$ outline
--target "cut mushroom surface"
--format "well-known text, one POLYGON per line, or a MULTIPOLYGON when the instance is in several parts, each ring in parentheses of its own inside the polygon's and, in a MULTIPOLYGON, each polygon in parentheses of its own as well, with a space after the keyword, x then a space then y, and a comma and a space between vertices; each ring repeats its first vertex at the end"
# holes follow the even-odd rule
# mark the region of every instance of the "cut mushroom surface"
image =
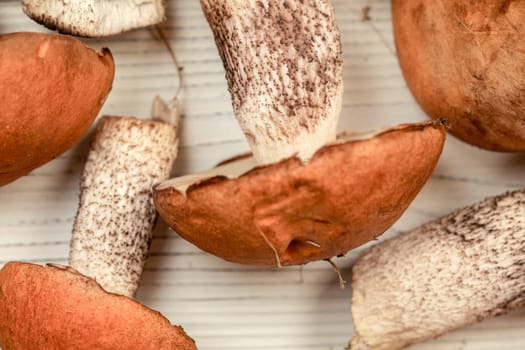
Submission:
POLYGON ((130 298, 106 292, 92 279, 84 276, 71 268, 56 266, 42 266, 26 263, 12 262, 5 265, 0 272, 0 346, 5 350, 28 349, 75 349, 126 350, 130 349, 151 350, 196 350, 194 341, 186 335, 181 327, 171 325, 169 321, 159 313, 144 306, 130 298))
POLYGON ((64 0, 22 0, 23 11, 35 21, 51 29, 56 29, 61 32, 73 35, 88 37, 100 37, 118 34, 130 30, 158 24, 165 19, 165 0, 64 0))
POLYGON ((436 337, 452 330, 525 306, 525 190, 520 190, 487 199, 476 204, 459 210, 407 233, 373 246, 358 259, 352 270, 352 313, 356 334, 349 345, 351 350, 395 350, 436 337))
POLYGON ((322 147, 307 164, 294 157, 269 165, 248 169, 255 163, 249 157, 229 162, 210 173, 170 180, 155 189, 155 204, 162 218, 184 238, 201 248, 228 261, 256 265, 293 265, 337 256, 381 234, 396 221, 429 178, 440 156, 445 138, 445 126, 440 123, 427 123, 402 125, 382 132, 370 138, 354 141, 342 141, 322 147))

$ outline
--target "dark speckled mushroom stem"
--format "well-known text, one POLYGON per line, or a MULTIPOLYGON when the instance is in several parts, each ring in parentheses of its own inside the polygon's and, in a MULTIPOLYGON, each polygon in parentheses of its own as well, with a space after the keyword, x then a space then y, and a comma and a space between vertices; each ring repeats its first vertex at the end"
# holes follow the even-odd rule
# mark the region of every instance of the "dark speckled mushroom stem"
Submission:
POLYGON ((129 296, 135 294, 147 255, 152 236, 152 232, 157 216, 152 197, 152 187, 169 177, 177 152, 178 141, 177 132, 178 118, 174 118, 168 107, 160 105, 158 99, 154 104, 154 114, 161 119, 172 119, 175 123, 142 120, 130 117, 103 117, 98 123, 82 176, 81 183, 80 205, 74 225, 70 253, 70 265, 84 275, 94 278, 107 291, 129 296))
POLYGON ((259 164, 271 163, 297 154, 303 161, 307 161, 316 150, 335 139, 341 104, 343 86, 342 73, 342 52, 339 31, 332 6, 328 0, 263 0, 201 0, 203 11, 214 34, 219 53, 223 61, 235 115, 259 164))
POLYGON ((352 311, 356 333, 350 344, 351 350, 396 350, 440 335, 466 325, 525 306, 525 189, 487 199, 475 205, 457 211, 405 234, 376 245, 359 258, 352 270, 352 311))
POLYGON ((165 19, 165 0, 97 0, 93 1, 79 0, 22 0, 23 11, 34 20, 49 28, 58 30, 63 33, 87 37, 99 37, 117 34, 133 29, 140 28, 156 24, 165 19))

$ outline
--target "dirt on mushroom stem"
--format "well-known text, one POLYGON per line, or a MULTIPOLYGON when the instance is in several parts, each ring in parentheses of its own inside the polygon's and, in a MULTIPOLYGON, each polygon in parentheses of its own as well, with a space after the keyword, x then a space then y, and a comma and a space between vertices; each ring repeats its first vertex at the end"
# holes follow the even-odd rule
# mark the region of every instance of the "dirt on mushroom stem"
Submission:
POLYGON ((131 117, 104 117, 100 120, 94 135, 82 177, 80 203, 73 230, 70 253, 70 264, 75 268, 98 281, 108 291, 134 297, 146 261, 157 217, 157 213, 153 202, 153 187, 169 177, 177 156, 178 144, 178 132, 181 119, 181 108, 178 100, 182 85, 182 75, 175 54, 167 37, 159 26, 154 26, 155 32, 166 48, 177 72, 178 86, 173 98, 166 104, 158 95, 154 98, 151 108, 151 120, 144 120, 131 117))

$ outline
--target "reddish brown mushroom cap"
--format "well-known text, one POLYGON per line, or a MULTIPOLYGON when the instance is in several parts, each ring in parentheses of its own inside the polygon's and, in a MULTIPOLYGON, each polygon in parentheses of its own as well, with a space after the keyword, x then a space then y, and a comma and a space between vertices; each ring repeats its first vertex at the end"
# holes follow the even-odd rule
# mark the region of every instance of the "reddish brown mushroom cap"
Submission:
POLYGON ((17 349, 147 349, 156 350, 163 349, 192 350, 196 348, 193 340, 186 335, 181 327, 173 326, 161 314, 146 307, 130 298, 105 292, 95 281, 78 273, 73 268, 52 266, 42 266, 24 263, 12 262, 4 266, 0 273, 0 345, 4 350, 17 349))
POLYGON ((0 35, 0 99, 2 106, 0 113, 0 186, 10 182, 56 157, 74 145, 87 131, 98 113, 111 89, 114 76, 114 61, 108 48, 97 52, 79 40, 65 35, 23 32, 0 35))
POLYGON ((172 180, 161 185, 156 189, 155 204, 162 218, 184 238, 204 250, 229 261, 250 265, 302 264, 339 255, 380 235, 399 218, 429 178, 440 156, 445 138, 445 128, 443 123, 404 124, 364 140, 348 141, 326 146, 316 152, 310 162, 304 164, 296 158, 289 158, 278 163, 256 168, 236 178, 217 176, 195 182, 186 189, 180 187, 172 180))
POLYGON ((414 0, 393 0, 392 4, 393 30, 399 62, 408 87, 423 110, 432 118, 446 118, 450 123, 450 132, 462 140, 487 150, 521 152, 525 151, 525 41, 523 35, 525 28, 525 7, 523 1, 497 1, 489 0, 467 1, 450 0, 436 1, 414 0))

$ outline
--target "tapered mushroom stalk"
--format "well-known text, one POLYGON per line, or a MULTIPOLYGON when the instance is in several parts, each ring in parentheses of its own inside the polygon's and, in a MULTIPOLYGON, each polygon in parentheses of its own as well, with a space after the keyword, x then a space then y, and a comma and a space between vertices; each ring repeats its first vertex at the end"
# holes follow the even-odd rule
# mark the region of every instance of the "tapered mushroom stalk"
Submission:
POLYGON ((356 333, 350 344, 351 350, 394 350, 441 335, 447 332, 482 320, 487 317, 503 314, 525 305, 525 190, 520 190, 484 200, 478 204, 465 208, 397 237, 374 246, 358 259, 352 271, 352 312, 356 333))
POLYGON ((235 115, 248 141, 256 160, 260 164, 271 163, 295 155, 305 161, 319 148, 335 139, 341 104, 343 86, 342 73, 342 54, 340 36, 332 6, 328 0, 287 1, 201 0, 202 8, 213 32, 225 69, 235 115))
POLYGON ((103 117, 98 124, 82 176, 80 204, 74 225, 70 253, 70 265, 84 275, 92 277, 108 291, 133 297, 137 288, 152 237, 152 231, 157 217, 152 196, 153 186, 168 178, 177 154, 178 139, 177 134, 178 117, 174 124, 161 121, 150 121, 121 117, 103 117))
POLYGON ((51 29, 56 29, 64 33, 87 37, 99 37, 117 34, 130 30, 158 24, 165 19, 165 0, 45 0, 22 0, 23 10, 27 15, 37 22, 51 29))

